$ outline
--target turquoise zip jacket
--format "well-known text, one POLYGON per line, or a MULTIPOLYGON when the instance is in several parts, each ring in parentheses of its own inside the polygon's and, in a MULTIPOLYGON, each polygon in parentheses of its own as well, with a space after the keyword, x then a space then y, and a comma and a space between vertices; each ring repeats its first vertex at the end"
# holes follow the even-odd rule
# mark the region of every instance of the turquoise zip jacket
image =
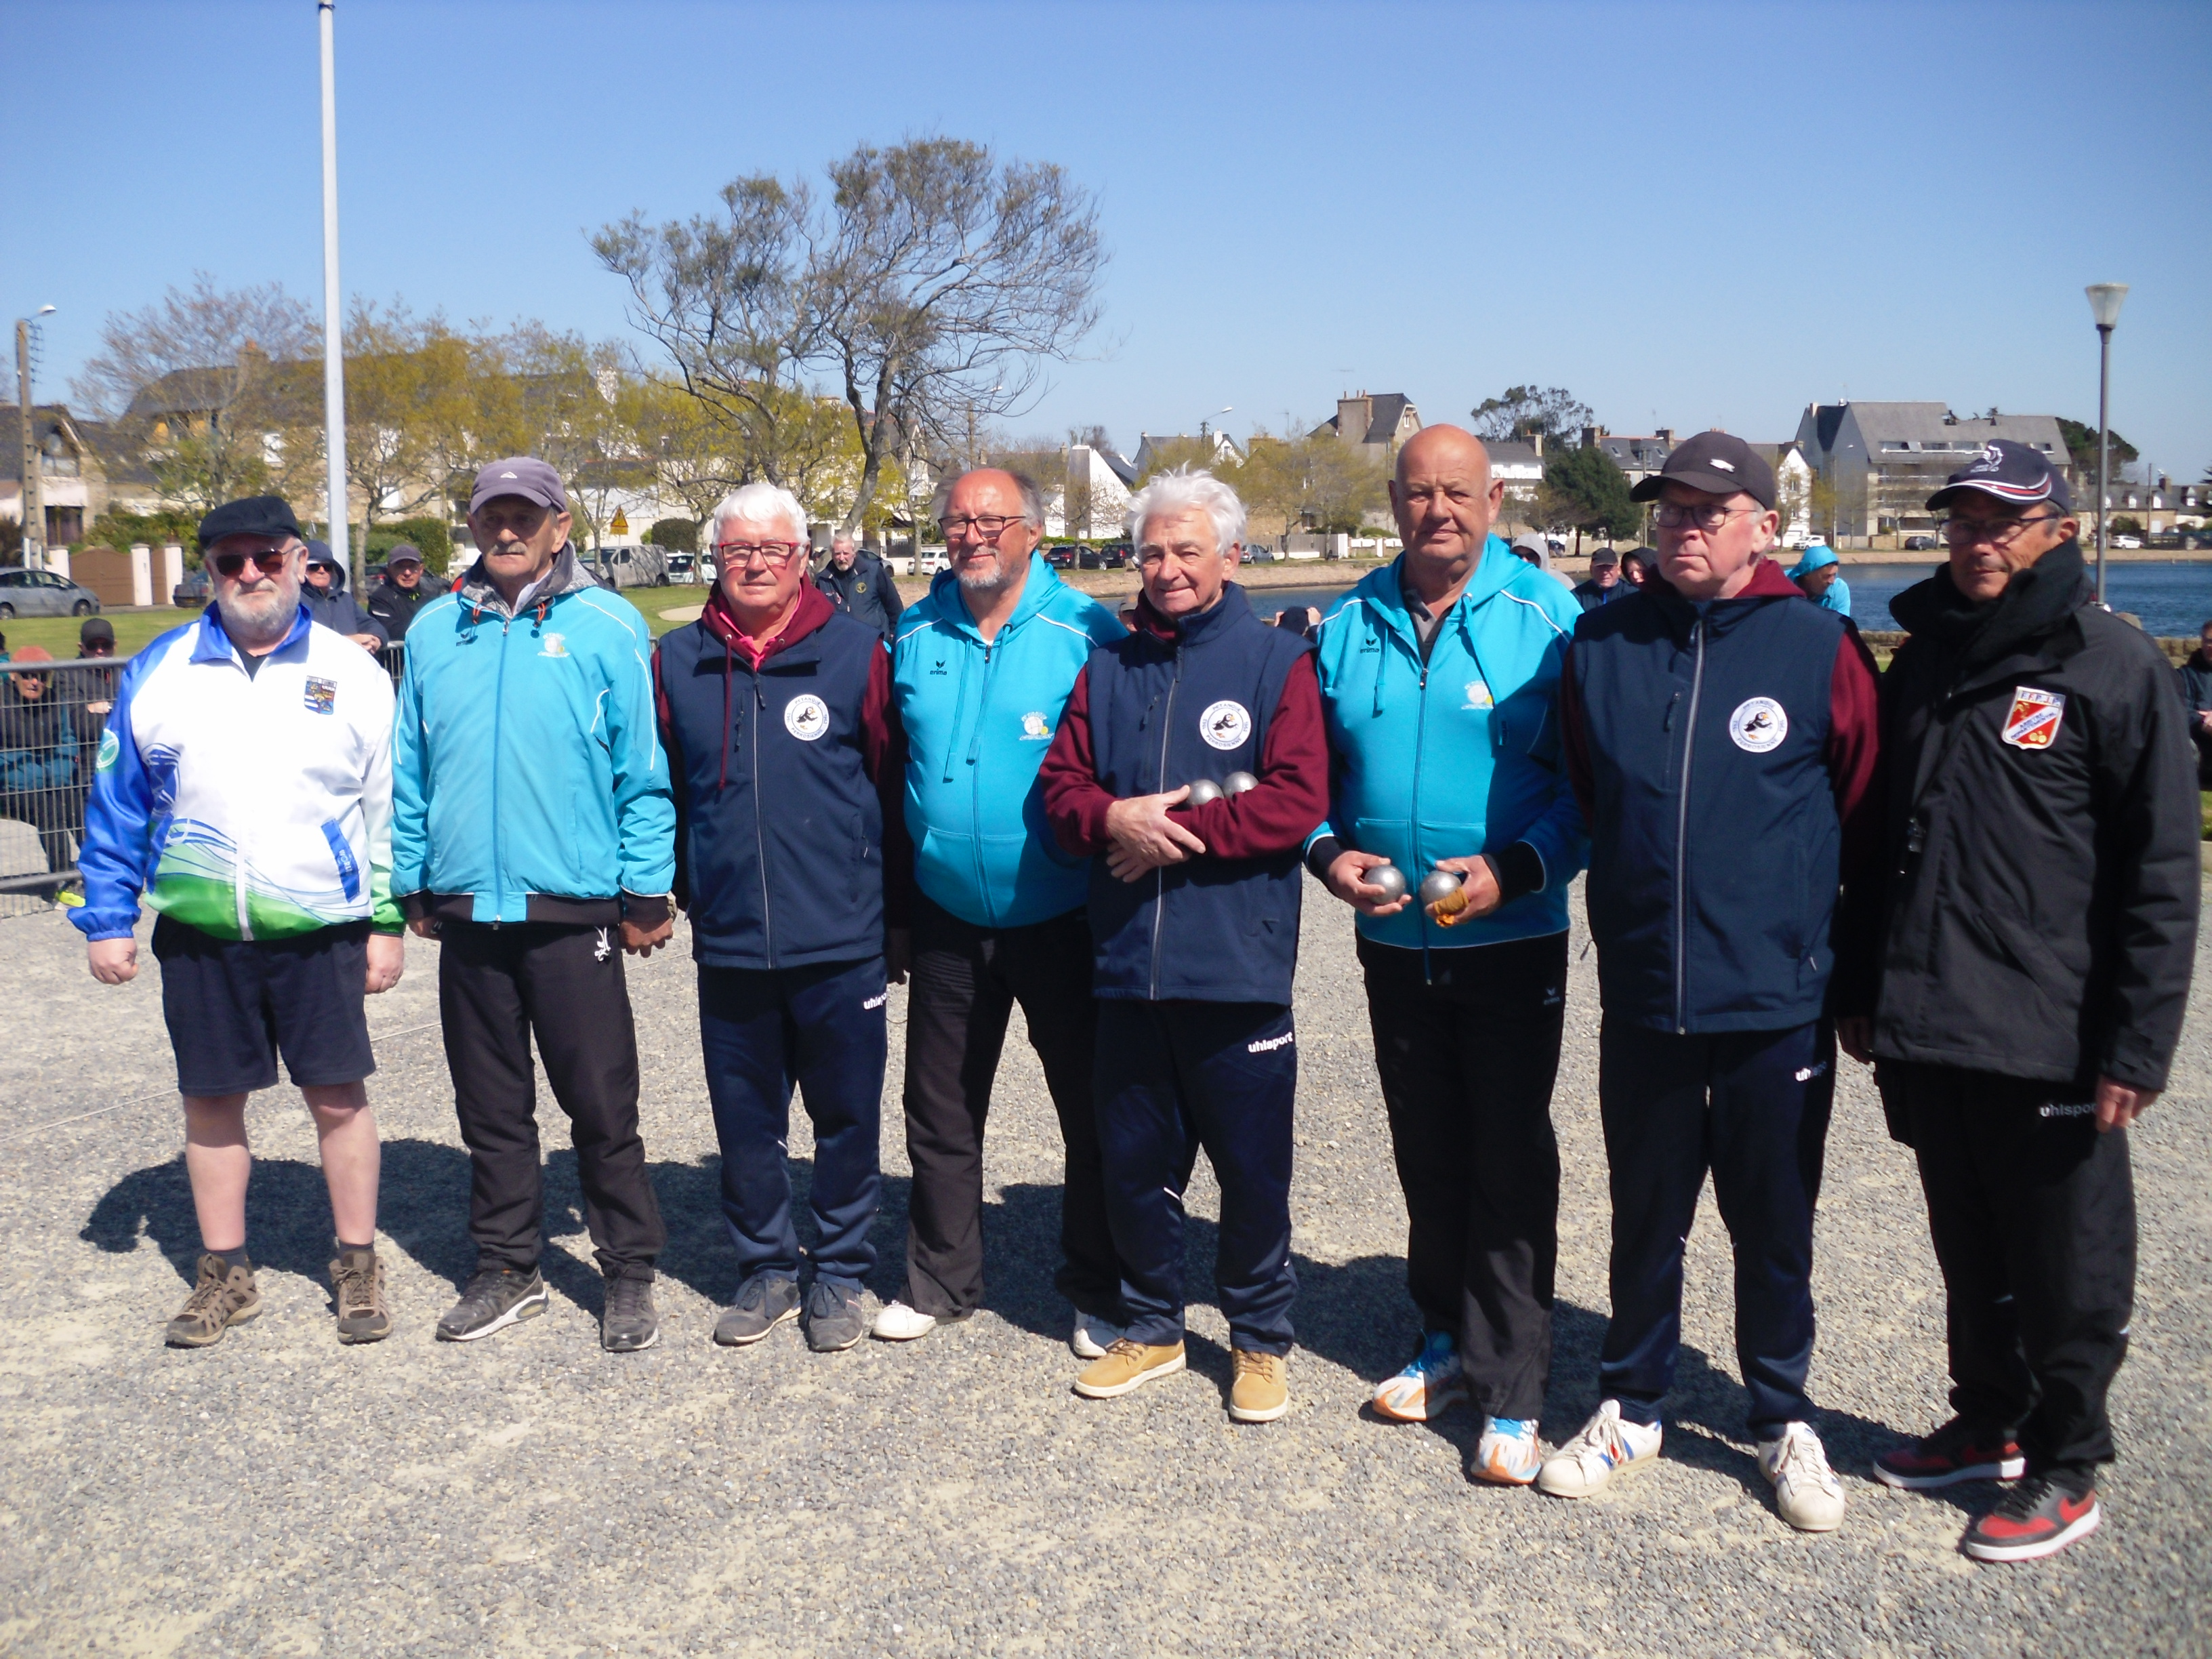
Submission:
POLYGON ((597 584, 566 547, 518 616, 476 568, 456 592, 424 604, 410 627, 393 745, 392 890, 408 913, 496 924, 539 921, 606 926, 632 913, 642 923, 665 916, 674 872, 674 815, 669 774, 658 737, 648 626, 630 603, 597 584), (634 908, 624 897, 658 901, 634 908))
POLYGON ((1082 907, 1087 901, 1089 861, 1061 852, 1046 818, 1038 775, 1072 689, 1095 648, 1121 638, 1127 632, 1112 611, 1060 580, 1042 557, 1033 553, 1018 609, 988 645, 977 629, 951 571, 939 574, 927 596, 903 612, 893 645, 893 694, 908 747, 904 810, 915 849, 916 884, 930 900, 972 925, 996 928, 1030 925, 1082 907))
POLYGON ((1401 559, 1369 575, 1332 606, 1317 629, 1317 664, 1332 764, 1331 815, 1306 842, 1310 862, 1325 842, 1389 857, 1415 886, 1440 859, 1491 854, 1507 900, 1491 915, 1443 930, 1415 902, 1389 918, 1358 917, 1359 934, 1379 944, 1411 949, 1460 948, 1557 933, 1567 927, 1567 887, 1587 858, 1587 831, 1564 766, 1558 696, 1564 657, 1582 609, 1564 584, 1520 559, 1493 535, 1461 597, 1437 626, 1426 662, 1401 587, 1401 559))

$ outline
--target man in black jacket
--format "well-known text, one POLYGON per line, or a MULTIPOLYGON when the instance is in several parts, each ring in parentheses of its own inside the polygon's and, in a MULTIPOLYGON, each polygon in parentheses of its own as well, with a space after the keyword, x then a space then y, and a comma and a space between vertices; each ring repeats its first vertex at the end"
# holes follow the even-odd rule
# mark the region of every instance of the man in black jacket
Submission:
POLYGON ((2191 713, 2189 730, 2197 751, 2199 790, 2212 789, 2212 620, 2208 620, 2200 629, 2200 645, 2178 671, 2185 702, 2191 713))
POLYGON ((379 653, 390 641, 385 625, 364 610, 345 589, 345 573, 327 544, 319 540, 308 540, 309 558, 299 599, 313 622, 333 629, 371 653, 379 653))
POLYGON ((830 560, 816 579, 816 586, 839 610, 878 629, 887 640, 893 637, 904 607, 887 567, 875 555, 859 550, 853 534, 841 531, 833 537, 830 560))
POLYGON ((387 555, 386 575, 372 592, 367 605, 368 614, 383 625, 391 642, 402 641, 419 607, 437 594, 422 584, 423 562, 419 550, 404 542, 392 547, 387 555))
POLYGON ((1875 975, 1839 988, 1839 1039, 1859 1059, 1873 1055, 1893 1134, 1915 1147, 1947 1292, 1952 1421, 1877 1460, 1876 1475, 1894 1486, 1927 1490, 1973 1479, 2024 1480, 1967 1528, 1961 1547, 1978 1560, 2021 1560, 2054 1553, 2099 1524, 2095 1468, 2115 1455, 2106 1395, 2124 1356, 2133 1297, 2136 1223, 2125 1128, 2162 1091, 2183 1018, 2194 955, 2199 890, 2198 814, 2187 716, 2154 641, 2090 603, 2068 484, 2033 447, 1997 440, 1928 501, 1948 513, 1948 566, 1890 605, 1911 635, 1884 678, 1881 750, 1888 780, 1887 885, 1867 916, 1875 975))

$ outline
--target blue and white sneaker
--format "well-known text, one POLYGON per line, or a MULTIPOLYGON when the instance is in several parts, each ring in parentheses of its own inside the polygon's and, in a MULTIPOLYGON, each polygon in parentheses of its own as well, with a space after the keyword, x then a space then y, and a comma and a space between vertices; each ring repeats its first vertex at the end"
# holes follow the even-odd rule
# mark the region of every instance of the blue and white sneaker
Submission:
POLYGON ((1378 1386, 1373 1402, 1378 1414, 1395 1420, 1414 1422, 1434 1420, 1469 1395, 1453 1337, 1444 1331, 1428 1333, 1419 1352, 1401 1372, 1378 1386))
POLYGON ((1602 1489, 1617 1472, 1656 1460, 1663 1437, 1660 1425, 1636 1424, 1621 1418, 1618 1401, 1607 1399, 1579 1432, 1542 1462, 1536 1484, 1542 1492, 1565 1498, 1588 1498, 1602 1489))
POLYGON ((1528 1486, 1536 1479, 1542 1460, 1537 1441, 1537 1420, 1489 1417, 1479 1441, 1471 1473, 1477 1478, 1495 1484, 1528 1486))

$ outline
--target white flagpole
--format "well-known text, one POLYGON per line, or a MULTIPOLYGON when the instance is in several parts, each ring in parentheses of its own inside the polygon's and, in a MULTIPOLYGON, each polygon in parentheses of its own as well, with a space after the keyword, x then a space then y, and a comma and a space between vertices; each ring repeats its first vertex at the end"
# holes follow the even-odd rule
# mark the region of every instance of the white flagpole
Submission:
POLYGON ((349 550, 347 502, 342 325, 343 301, 339 267, 333 28, 334 0, 319 0, 324 233, 325 389, 326 443, 326 511, 329 544, 340 568, 349 571, 355 592, 362 592, 362 573, 354 569, 349 550))

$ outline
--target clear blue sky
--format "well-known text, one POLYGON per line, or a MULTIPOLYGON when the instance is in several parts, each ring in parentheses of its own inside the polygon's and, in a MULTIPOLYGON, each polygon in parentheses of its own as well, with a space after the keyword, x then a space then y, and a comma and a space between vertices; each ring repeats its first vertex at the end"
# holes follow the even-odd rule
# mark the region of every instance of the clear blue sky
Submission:
MULTIPOLYGON (((2120 3, 1322 5, 558 3, 556 0, 342 0, 337 11, 343 267, 348 289, 500 323, 522 315, 640 344, 583 235, 627 210, 688 216, 740 172, 813 172, 852 145, 936 130, 1063 165, 1098 193, 1111 262, 1095 360, 1061 366, 1022 433, 1100 421, 1125 447, 1234 404, 1230 430, 1328 415, 1340 389, 1407 392, 1437 422, 1518 380, 1569 386, 1616 432, 1722 425, 1756 440, 1790 436, 1807 401, 1849 396, 2095 417, 2095 343, 2081 285, 2106 278, 2135 284, 2115 347, 2114 425, 2178 477, 2212 463, 2212 5, 2120 3)), ((0 137, 14 210, 0 257, 0 310, 56 302, 42 394, 59 394, 109 310, 139 307, 202 267, 227 286, 275 279, 307 299, 320 295, 316 27, 313 0, 137 3, 5 0, 0 17, 14 86, 36 88, 29 130, 10 113, 0 137)))

